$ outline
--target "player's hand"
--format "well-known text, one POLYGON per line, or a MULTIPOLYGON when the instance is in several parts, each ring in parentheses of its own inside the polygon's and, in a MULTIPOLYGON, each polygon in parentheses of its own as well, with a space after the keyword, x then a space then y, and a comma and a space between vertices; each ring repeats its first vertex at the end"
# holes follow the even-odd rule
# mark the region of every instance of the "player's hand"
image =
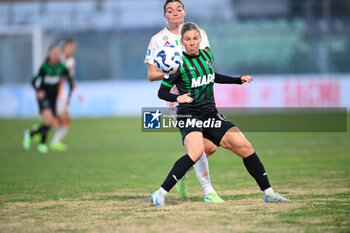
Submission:
POLYGON ((186 93, 188 94, 179 95, 177 98, 177 102, 180 103, 189 103, 193 102, 193 98, 189 97, 190 93, 186 93))
POLYGON ((241 79, 242 83, 248 82, 249 83, 254 79, 249 75, 244 75, 240 77, 242 78, 241 79))
POLYGON ((38 92, 37 90, 37 96, 38 100, 43 100, 45 98, 46 94, 47 93, 43 90, 39 90, 38 92))
POLYGON ((66 102, 66 105, 69 106, 70 104, 70 98, 68 98, 66 102))

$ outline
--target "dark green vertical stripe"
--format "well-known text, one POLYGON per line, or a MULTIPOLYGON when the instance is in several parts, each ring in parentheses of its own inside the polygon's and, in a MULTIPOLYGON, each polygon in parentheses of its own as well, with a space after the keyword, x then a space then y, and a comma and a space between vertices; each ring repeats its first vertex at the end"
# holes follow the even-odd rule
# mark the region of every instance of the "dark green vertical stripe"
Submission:
MULTIPOLYGON (((201 72, 201 77, 206 76, 207 80, 208 79, 208 75, 210 71, 209 70, 207 67, 205 62, 200 53, 200 55, 195 61, 197 67, 198 67, 200 74, 201 72)), ((201 93, 201 97, 200 101, 209 97, 210 95, 211 94, 207 95, 211 92, 210 91, 208 92, 209 88, 208 89, 208 85, 204 85, 203 84, 201 93), (207 93, 206 95, 205 92, 207 92, 207 93)))
POLYGON ((191 92, 191 83, 186 73, 184 66, 183 66, 180 68, 181 76, 185 84, 188 91, 189 92, 191 92))
MULTIPOLYGON (((199 58, 201 62, 205 68, 207 74, 213 74, 214 76, 214 70, 208 67, 207 63, 206 62, 203 58, 204 55, 204 58, 206 58, 206 60, 209 60, 208 56, 206 56, 206 54, 202 51, 204 50, 201 50, 203 56, 201 56, 199 58)), ((207 95, 209 98, 213 96, 213 84, 211 88, 208 86, 207 89, 207 95)))
POLYGON ((209 57, 205 51, 206 50, 200 50, 201 54, 205 57, 206 60, 209 60, 209 57))
MULTIPOLYGON (((212 63, 212 67, 213 66, 213 62, 211 62, 211 60, 207 54, 207 51, 203 50, 200 50, 202 53, 205 59, 206 60, 207 60, 212 63)), ((210 72, 213 73, 214 73, 214 69, 212 68, 210 68, 210 72)), ((207 67, 207 64, 204 65, 207 67)))
POLYGON ((203 52, 209 56, 210 56, 210 59, 213 64, 214 61, 213 56, 211 51, 202 50, 203 52))
POLYGON ((205 75, 202 68, 198 62, 197 59, 194 59, 192 60, 195 66, 199 73, 199 76, 203 77, 205 75))
POLYGON ((199 59, 205 69, 207 75, 212 73, 212 70, 210 70, 206 63, 206 61, 202 58, 204 57, 199 57, 199 59))
MULTIPOLYGON (((192 69, 189 68, 192 67, 192 66, 189 59, 185 56, 183 56, 184 63, 187 67, 191 76, 196 80, 197 78, 195 71, 192 69)), ((191 95, 194 94, 194 97, 196 97, 196 91, 195 93, 192 93, 192 88, 190 85, 190 89, 191 95)), ((189 78, 186 72, 187 79, 190 79, 190 76, 189 78)), ((196 88, 194 89, 198 91, 196 88)), ((191 86, 191 81, 190 84, 191 86)), ((193 99, 193 96, 191 96, 192 97, 193 99)))
MULTIPOLYGON (((189 59, 189 64, 190 62, 191 66, 195 68, 194 71, 194 72, 196 76, 196 80, 200 79, 200 81, 202 80, 202 76, 199 70, 200 68, 199 66, 198 68, 196 64, 195 65, 196 59, 197 58, 191 58, 193 59, 189 59)), ((200 95, 200 87, 196 88, 194 88, 195 94, 194 98, 196 102, 200 102, 200 97, 199 99, 200 95)), ((192 68, 191 71, 193 70, 192 68)), ((198 61, 197 63, 198 65, 198 61)))

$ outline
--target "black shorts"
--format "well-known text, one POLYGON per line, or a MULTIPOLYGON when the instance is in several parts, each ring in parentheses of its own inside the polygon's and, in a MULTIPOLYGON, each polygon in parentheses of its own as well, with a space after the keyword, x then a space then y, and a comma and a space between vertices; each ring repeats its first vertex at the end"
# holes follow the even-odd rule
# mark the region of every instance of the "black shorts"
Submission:
POLYGON ((56 108, 57 96, 47 96, 42 100, 38 100, 39 110, 41 114, 43 110, 47 108, 50 108, 54 116, 56 116, 56 108))
POLYGON ((182 139, 183 143, 186 136, 190 133, 196 131, 202 132, 203 137, 213 142, 216 146, 220 146, 220 142, 223 137, 227 131, 236 125, 234 124, 221 114, 219 113, 212 114, 207 116, 203 116, 194 114, 190 114, 184 115, 178 113, 177 122, 178 120, 178 126, 182 135, 182 139), (183 121, 184 122, 183 126, 179 121, 183 121))

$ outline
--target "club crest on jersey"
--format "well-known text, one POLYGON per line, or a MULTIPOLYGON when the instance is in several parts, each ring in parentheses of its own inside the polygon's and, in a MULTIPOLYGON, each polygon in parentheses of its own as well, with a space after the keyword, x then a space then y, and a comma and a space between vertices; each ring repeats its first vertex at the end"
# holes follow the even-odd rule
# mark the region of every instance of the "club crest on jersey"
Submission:
POLYGON ((210 60, 206 60, 206 62, 207 66, 211 69, 213 69, 213 65, 210 60))
POLYGON ((197 79, 193 78, 192 79, 191 88, 199 87, 205 85, 207 85, 211 83, 214 83, 215 75, 215 73, 211 74, 208 74, 208 76, 204 75, 203 77, 199 76, 197 79))

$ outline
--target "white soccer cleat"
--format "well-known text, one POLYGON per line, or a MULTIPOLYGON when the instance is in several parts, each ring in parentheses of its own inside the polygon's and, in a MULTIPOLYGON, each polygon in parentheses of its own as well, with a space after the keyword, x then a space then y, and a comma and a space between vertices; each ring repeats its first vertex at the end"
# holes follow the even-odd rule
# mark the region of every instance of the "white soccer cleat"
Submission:
POLYGON ((271 193, 273 194, 265 195, 264 197, 264 201, 267 202, 274 202, 272 203, 281 202, 290 202, 290 200, 285 198, 278 193, 271 193))
POLYGON ((160 190, 155 191, 153 194, 152 192, 151 198, 150 198, 154 205, 161 207, 165 205, 165 196, 163 196, 160 192, 160 190))

